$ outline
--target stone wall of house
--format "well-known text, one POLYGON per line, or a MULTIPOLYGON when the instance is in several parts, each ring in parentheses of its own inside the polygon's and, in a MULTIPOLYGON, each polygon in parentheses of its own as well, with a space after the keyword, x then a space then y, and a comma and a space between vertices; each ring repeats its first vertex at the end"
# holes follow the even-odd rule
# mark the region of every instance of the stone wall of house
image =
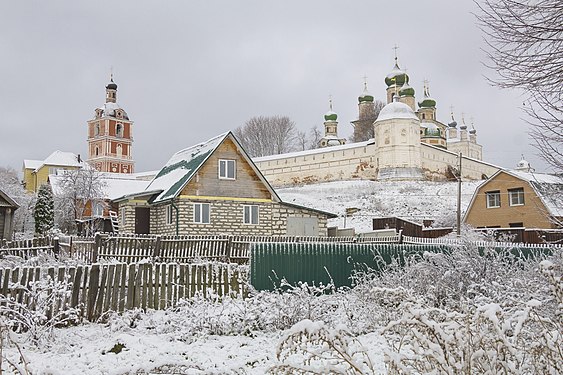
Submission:
POLYGON ((318 220, 319 236, 324 237, 328 235, 327 226, 327 219, 326 215, 319 214, 313 211, 284 205, 282 204, 274 204, 272 210, 272 235, 287 235, 288 217, 302 217, 306 218, 311 217, 316 217, 318 220))
MULTIPOLYGON (((180 198, 175 201, 179 213, 178 228, 178 235, 219 235, 223 234, 238 235, 285 235, 287 231, 287 218, 291 216, 298 217, 318 217, 319 236, 327 236, 327 216, 309 210, 292 207, 273 202, 267 202, 220 200, 200 200, 196 201, 180 198), (210 203, 210 224, 194 223, 193 203, 210 203), (243 205, 259 205, 259 225, 243 224, 243 205)), ((151 233, 165 235, 176 235, 176 211, 175 209, 172 223, 166 224, 166 205, 151 206, 151 233)))
POLYGON ((135 233, 135 207, 141 204, 146 207, 146 202, 139 202, 132 200, 130 201, 125 201, 120 203, 119 206, 118 218, 119 220, 119 232, 124 233, 135 233))

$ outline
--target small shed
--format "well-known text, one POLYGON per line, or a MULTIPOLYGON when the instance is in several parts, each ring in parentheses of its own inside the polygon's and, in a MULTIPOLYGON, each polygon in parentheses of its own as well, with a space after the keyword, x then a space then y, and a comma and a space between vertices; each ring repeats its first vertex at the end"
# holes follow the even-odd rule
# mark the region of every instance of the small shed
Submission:
POLYGON ((0 189, 0 239, 10 240, 12 239, 13 225, 13 216, 14 212, 19 206, 16 202, 0 189))

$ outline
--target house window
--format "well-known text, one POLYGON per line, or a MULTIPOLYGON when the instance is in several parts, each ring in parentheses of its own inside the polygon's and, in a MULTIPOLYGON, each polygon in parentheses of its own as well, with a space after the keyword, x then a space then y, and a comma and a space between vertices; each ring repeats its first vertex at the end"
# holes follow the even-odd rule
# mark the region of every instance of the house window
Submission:
POLYGON ((516 223, 509 223, 509 227, 514 228, 520 228, 524 227, 523 222, 518 222, 516 223))
POLYGON ((509 194, 509 200, 510 206, 513 206, 524 205, 524 189, 522 188, 518 188, 514 189, 510 189, 508 190, 509 194))
POLYGON ((166 205, 166 224, 168 225, 173 224, 174 220, 173 209, 172 205, 168 205, 167 207, 166 205))
POLYGON ((93 212, 92 212, 94 217, 103 217, 104 209, 104 204, 101 202, 94 202, 93 205, 93 212))
POLYGON ((245 224, 254 225, 258 225, 259 223, 259 206, 255 205, 245 205, 244 208, 244 214, 243 223, 245 224))
POLYGON ((219 178, 222 179, 235 179, 235 170, 236 165, 235 160, 221 160, 223 159, 219 160, 219 178))
POLYGON ((211 223, 210 222, 210 204, 206 203, 195 203, 193 207, 194 211, 194 223, 207 224, 211 223))
POLYGON ((486 192, 487 206, 487 208, 495 208, 500 207, 501 204, 500 199, 500 191, 492 191, 490 192, 486 192))

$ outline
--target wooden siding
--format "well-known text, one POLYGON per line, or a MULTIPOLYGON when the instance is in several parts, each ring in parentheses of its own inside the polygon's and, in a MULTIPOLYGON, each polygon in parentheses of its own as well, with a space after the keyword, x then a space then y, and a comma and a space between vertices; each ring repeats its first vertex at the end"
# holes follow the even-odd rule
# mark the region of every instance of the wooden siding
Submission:
POLYGON ((554 224, 550 222, 547 210, 542 202, 528 182, 515 177, 507 173, 501 172, 494 178, 484 184, 477 189, 476 196, 466 215, 465 222, 476 228, 491 227, 497 227, 506 228, 510 226, 510 223, 523 223, 523 227, 534 228, 554 228, 554 224), (508 189, 514 189, 517 188, 524 188, 524 205, 510 206, 508 189), (492 191, 500 191, 501 202, 500 207, 494 208, 487 208, 487 198, 486 193, 492 191))
POLYGON ((214 152, 201 168, 197 174, 183 190, 181 194, 192 196, 229 197, 237 198, 272 199, 271 195, 266 185, 263 183, 247 161, 242 156, 237 149, 235 144, 231 140, 227 138, 214 152), (218 169, 219 159, 236 160, 236 180, 218 179, 218 169))

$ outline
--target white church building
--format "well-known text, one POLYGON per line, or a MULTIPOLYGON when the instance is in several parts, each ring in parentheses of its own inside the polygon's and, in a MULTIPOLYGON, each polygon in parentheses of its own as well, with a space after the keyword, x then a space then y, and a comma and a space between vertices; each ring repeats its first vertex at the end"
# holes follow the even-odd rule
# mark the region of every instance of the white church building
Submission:
POLYGON ((338 137, 338 128, 337 114, 331 111, 325 115, 325 135, 321 140, 318 149, 254 158, 254 162, 272 185, 279 186, 356 179, 385 180, 445 180, 454 178, 454 171, 459 165, 459 153, 462 155, 461 170, 463 179, 475 180, 490 177, 501 168, 482 161, 482 146, 477 143, 476 130, 472 127, 469 131, 464 119, 459 127, 452 114, 451 120, 447 125, 437 120, 436 113, 436 102, 430 95, 427 82, 424 86, 423 96, 416 107, 415 91, 409 84, 409 77, 399 66, 395 57, 395 66, 385 79, 387 86, 387 103, 380 112, 377 118, 369 117, 373 114, 374 98, 369 93, 366 86, 363 93, 358 97, 359 117, 351 123, 356 128, 362 125, 373 126, 374 138, 367 141, 346 144, 343 138, 338 137))

